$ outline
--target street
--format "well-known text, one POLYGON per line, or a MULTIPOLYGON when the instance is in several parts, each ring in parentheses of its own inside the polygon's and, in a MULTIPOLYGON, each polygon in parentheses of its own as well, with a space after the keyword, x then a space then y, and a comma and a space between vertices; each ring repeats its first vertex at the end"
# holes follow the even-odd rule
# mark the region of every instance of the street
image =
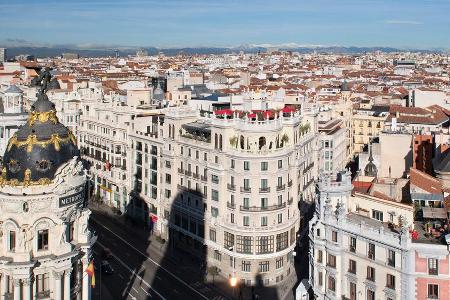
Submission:
POLYGON ((115 272, 110 275, 100 274, 100 268, 97 268, 96 275, 97 284, 93 292, 93 299, 160 299, 164 300, 181 299, 192 300, 205 299, 224 300, 228 298, 208 287, 200 279, 202 274, 195 274, 195 270, 186 271, 182 265, 178 266, 174 264, 170 270, 166 267, 170 265, 162 255, 158 255, 157 251, 152 251, 155 247, 148 239, 143 241, 141 236, 130 234, 129 228, 120 227, 107 216, 93 212, 92 217, 92 227, 98 235, 98 240, 94 248, 95 259, 100 263, 100 254, 103 248, 109 248, 113 257, 109 260, 115 272))

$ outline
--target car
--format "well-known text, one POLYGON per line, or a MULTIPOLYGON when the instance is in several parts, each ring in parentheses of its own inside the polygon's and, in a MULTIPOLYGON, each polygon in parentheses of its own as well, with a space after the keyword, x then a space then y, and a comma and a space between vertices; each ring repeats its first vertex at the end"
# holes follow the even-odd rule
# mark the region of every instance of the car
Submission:
POLYGON ((105 274, 109 275, 114 273, 114 270, 111 265, 107 260, 103 260, 101 263, 101 270, 103 274, 105 274))
POLYGON ((112 254, 111 250, 108 248, 103 248, 101 255, 102 260, 108 260, 112 258, 113 257, 112 254))

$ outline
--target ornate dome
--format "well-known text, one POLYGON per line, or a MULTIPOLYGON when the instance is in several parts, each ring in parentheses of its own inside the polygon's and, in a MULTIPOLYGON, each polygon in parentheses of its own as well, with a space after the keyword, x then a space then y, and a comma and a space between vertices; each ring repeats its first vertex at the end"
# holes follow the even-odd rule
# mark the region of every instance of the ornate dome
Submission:
POLYGON ((23 186, 45 184, 49 184, 54 178, 55 173, 59 167, 66 163, 75 156, 79 156, 79 150, 76 145, 76 139, 70 130, 60 123, 56 115, 55 105, 51 102, 45 94, 46 85, 38 94, 38 99, 31 107, 27 123, 20 128, 10 139, 6 150, 3 159, 2 175, 0 181, 1 185, 19 185, 23 186))
POLYGON ((372 146, 370 143, 370 149, 369 163, 365 166, 364 171, 364 175, 367 176, 373 177, 377 177, 377 171, 378 171, 376 166, 373 162, 372 150, 372 146))

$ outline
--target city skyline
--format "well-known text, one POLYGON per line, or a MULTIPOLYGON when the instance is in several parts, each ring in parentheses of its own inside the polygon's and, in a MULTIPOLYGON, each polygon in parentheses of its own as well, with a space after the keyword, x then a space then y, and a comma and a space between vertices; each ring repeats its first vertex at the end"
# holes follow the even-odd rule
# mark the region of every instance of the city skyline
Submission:
POLYGON ((285 0, 275 3, 265 3, 261 1, 248 1, 244 4, 237 1, 220 2, 199 0, 191 1, 172 0, 163 2, 151 1, 71 1, 60 3, 50 0, 37 3, 30 1, 16 1, 12 3, 1 3, 0 8, 9 13, 4 15, 0 32, 0 43, 5 46, 18 45, 38 46, 71 45, 87 48, 106 46, 154 47, 230 47, 249 44, 264 45, 341 46, 351 46, 370 47, 375 46, 422 49, 449 48, 450 21, 446 17, 450 4, 448 0, 428 1, 397 1, 393 3, 385 1, 342 1, 320 0, 313 3, 285 0))

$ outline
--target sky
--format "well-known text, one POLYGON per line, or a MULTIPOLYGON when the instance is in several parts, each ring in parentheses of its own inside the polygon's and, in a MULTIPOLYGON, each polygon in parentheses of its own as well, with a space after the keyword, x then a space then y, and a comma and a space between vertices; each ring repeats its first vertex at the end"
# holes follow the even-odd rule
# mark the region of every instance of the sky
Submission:
POLYGON ((346 46, 383 46, 421 49, 450 48, 450 0, 256 0, 122 0, 0 0, 0 45, 75 45, 88 48, 96 46, 165 47, 236 46, 247 44, 278 44, 295 43, 301 45, 346 46))

